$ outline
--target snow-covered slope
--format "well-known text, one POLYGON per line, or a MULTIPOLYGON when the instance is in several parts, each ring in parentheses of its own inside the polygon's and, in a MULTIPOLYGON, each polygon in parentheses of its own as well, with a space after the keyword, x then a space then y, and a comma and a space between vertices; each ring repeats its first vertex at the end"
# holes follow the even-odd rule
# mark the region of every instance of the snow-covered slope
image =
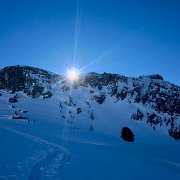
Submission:
POLYGON ((178 179, 180 176, 180 158, 179 154, 180 146, 179 141, 175 140, 180 138, 180 88, 177 86, 163 80, 160 75, 144 76, 137 78, 129 78, 119 75, 103 73, 105 74, 90 73, 82 75, 79 81, 75 83, 68 82, 67 78, 36 68, 21 66, 6 67, 0 71, 0 136, 1 134, 0 149, 0 179, 92 179, 162 179, 178 179), (121 137, 121 131, 124 126, 130 128, 135 136, 135 141, 131 143, 124 141, 121 137))

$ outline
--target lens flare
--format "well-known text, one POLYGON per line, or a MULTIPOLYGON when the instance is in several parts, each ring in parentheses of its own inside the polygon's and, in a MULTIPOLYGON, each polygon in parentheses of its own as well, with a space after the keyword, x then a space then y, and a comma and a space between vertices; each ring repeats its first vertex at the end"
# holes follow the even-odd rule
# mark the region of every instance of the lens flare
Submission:
POLYGON ((70 68, 72 69, 68 69, 67 72, 67 77, 69 80, 69 81, 73 82, 79 80, 79 76, 80 74, 79 70, 75 68, 70 68))

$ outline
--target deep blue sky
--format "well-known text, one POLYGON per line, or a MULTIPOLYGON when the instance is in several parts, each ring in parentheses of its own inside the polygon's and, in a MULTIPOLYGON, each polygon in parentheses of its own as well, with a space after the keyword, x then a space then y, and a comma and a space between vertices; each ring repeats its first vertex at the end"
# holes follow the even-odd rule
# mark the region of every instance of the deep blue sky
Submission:
POLYGON ((85 71, 107 72, 118 73, 129 76, 135 76, 158 73, 163 75, 165 79, 174 83, 180 85, 180 0, 91 0, 79 0, 79 6, 76 0, 0 0, 0 67, 17 64, 34 66, 46 69, 60 74, 64 74, 67 68, 75 62, 76 66, 81 67, 86 66, 85 71))

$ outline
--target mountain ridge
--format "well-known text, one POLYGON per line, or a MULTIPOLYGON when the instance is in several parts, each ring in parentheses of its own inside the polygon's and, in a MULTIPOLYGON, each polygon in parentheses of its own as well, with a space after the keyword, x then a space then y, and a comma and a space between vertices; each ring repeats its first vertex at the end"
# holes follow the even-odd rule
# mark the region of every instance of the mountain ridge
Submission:
MULTIPOLYGON (((154 130, 164 125, 168 131, 169 135, 175 139, 180 139, 180 125, 179 121, 180 115, 180 87, 164 80, 162 76, 157 74, 155 75, 141 76, 137 78, 127 77, 122 75, 107 73, 100 74, 93 72, 82 74, 77 82, 71 83, 66 77, 38 68, 27 66, 10 66, 0 70, 0 89, 3 90, 8 91, 12 94, 21 91, 31 98, 39 98, 48 99, 57 94, 53 92, 53 87, 58 87, 58 92, 63 92, 62 96, 67 93, 67 99, 62 102, 62 104, 68 107, 75 107, 80 115, 82 107, 76 107, 76 103, 80 101, 76 100, 77 102, 73 102, 73 95, 71 95, 71 91, 78 91, 76 92, 87 97, 82 100, 90 109, 92 103, 95 102, 100 105, 108 103, 113 99, 113 103, 126 102, 133 107, 138 107, 128 118, 139 122, 143 121, 154 130)), ((91 119, 95 115, 91 113, 91 119)), ((16 96, 14 96, 14 101, 16 101, 16 96)), ((8 100, 13 102, 13 99, 8 100)))

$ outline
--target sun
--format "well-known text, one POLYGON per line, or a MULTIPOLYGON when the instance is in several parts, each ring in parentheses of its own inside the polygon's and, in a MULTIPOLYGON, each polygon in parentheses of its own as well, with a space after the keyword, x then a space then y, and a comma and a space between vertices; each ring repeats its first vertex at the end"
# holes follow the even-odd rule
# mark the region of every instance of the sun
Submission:
POLYGON ((71 68, 67 70, 67 78, 72 82, 79 80, 80 71, 78 69, 74 68, 71 68))

